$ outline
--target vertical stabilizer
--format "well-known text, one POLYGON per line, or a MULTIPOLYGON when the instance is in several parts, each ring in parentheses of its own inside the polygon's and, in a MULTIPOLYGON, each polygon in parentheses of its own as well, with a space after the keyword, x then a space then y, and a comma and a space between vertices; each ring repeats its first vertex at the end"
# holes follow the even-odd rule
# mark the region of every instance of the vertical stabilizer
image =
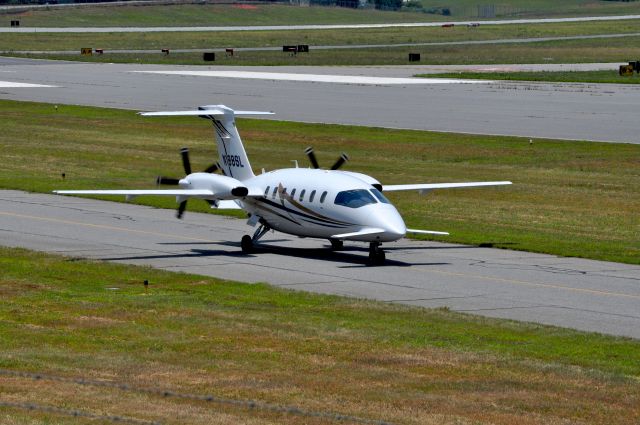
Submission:
POLYGON ((219 155, 219 163, 224 174, 230 177, 243 181, 254 177, 250 163, 235 124, 235 114, 233 110, 223 105, 211 105, 198 108, 201 110, 214 110, 222 112, 212 115, 206 115, 212 122, 219 155))
POLYGON ((243 181, 255 177, 245 150, 235 124, 235 115, 269 115, 273 112, 245 111, 236 111, 223 105, 209 105, 199 107, 197 111, 144 112, 140 114, 146 116, 197 116, 211 120, 213 124, 214 132, 220 159, 219 161, 221 168, 225 175, 243 181))

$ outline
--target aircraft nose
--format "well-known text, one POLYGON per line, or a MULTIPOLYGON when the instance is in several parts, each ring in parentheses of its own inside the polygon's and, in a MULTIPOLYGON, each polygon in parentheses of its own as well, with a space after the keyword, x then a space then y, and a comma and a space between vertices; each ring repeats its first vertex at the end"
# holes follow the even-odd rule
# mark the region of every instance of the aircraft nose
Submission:
POLYGON ((402 218, 395 208, 391 207, 392 208, 386 208, 380 212, 377 216, 379 227, 385 230, 384 239, 388 241, 394 241, 405 236, 406 232, 406 227, 402 218))

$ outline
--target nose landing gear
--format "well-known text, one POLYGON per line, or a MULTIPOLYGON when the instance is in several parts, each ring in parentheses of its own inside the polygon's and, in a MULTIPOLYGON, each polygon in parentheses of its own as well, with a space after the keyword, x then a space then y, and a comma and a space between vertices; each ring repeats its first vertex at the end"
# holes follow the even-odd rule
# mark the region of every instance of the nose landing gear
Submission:
POLYGON ((254 244, 268 232, 271 228, 266 224, 262 223, 254 233, 253 237, 248 235, 244 235, 241 240, 241 248, 243 253, 252 253, 254 250, 254 244))
POLYGON ((380 247, 381 243, 379 242, 370 242, 369 253, 368 265, 380 265, 384 264, 386 258, 385 253, 380 247))

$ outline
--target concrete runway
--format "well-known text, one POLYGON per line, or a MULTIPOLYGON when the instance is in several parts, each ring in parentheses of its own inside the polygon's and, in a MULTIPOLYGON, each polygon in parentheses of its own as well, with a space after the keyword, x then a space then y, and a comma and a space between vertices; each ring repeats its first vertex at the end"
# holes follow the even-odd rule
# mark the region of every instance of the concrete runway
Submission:
POLYGON ((640 143, 637 118, 640 107, 640 86, 595 84, 496 82, 485 84, 432 84, 426 81, 420 84, 362 83, 340 83, 267 79, 245 79, 215 76, 176 75, 193 71, 251 71, 263 73, 284 73, 396 78, 405 78, 434 68, 429 66, 371 67, 264 67, 180 66, 108 64, 0 59, 0 80, 56 86, 52 88, 0 88, 0 98, 111 107, 138 110, 162 110, 189 109, 200 105, 221 103, 239 109, 275 111, 274 119, 310 122, 318 122, 484 134, 513 135, 536 138, 551 138, 640 143))
POLYGON ((187 213, 184 220, 176 220, 173 211, 127 204, 15 191, 0 191, 0 244, 62 254, 68 256, 151 266, 167 270, 194 273, 247 282, 267 282, 277 286, 300 290, 343 295, 429 307, 447 306, 453 310, 481 315, 542 323, 616 335, 640 338, 640 267, 620 264, 442 243, 403 240, 386 245, 388 264, 380 267, 366 267, 367 244, 348 243, 343 252, 330 252, 328 241, 298 238, 278 233, 267 234, 261 249, 253 255, 242 255, 239 245, 240 237, 252 229, 241 220, 207 214, 187 213))

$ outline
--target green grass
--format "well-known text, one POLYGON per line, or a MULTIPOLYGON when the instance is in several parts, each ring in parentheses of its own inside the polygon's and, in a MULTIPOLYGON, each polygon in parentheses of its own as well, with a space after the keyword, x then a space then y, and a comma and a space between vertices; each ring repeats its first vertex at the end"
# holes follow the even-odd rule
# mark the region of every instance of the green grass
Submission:
POLYGON ((636 73, 632 76, 620 76, 617 70, 612 70, 608 71, 580 71, 544 72, 462 72, 438 74, 422 74, 416 75, 417 77, 434 78, 455 78, 472 79, 495 80, 534 81, 553 82, 599 83, 628 84, 640 84, 640 76, 636 73))
MULTIPOLYGON (((412 22, 478 18, 478 2, 474 0, 460 0, 445 2, 430 0, 421 0, 424 9, 435 7, 447 7, 452 11, 452 16, 424 13, 408 8, 399 12, 383 12, 370 9, 360 10, 332 7, 302 7, 272 4, 254 5, 257 9, 245 9, 229 5, 193 4, 179 5, 61 8, 41 9, 18 13, 5 13, 0 15, 6 24, 13 19, 20 19, 22 27, 121 26, 215 26, 254 25, 322 24, 412 22)), ((560 2, 549 0, 539 0, 535 2, 520 0, 504 0, 496 5, 496 14, 498 18, 544 17, 597 15, 634 14, 640 13, 640 5, 636 2, 612 2, 593 0, 571 0, 560 2)))
MULTIPOLYGON (((412 307, 278 289, 262 284, 242 284, 194 275, 171 273, 148 268, 82 261, 16 249, 0 248, 0 368, 122 383, 139 387, 295 406, 312 411, 333 412, 409 424, 440 423, 636 423, 640 417, 640 343, 635 340, 598 335, 557 328, 412 307), (148 293, 141 286, 144 279, 151 281, 148 293)), ((321 419, 281 415, 107 388, 4 376, 0 382, 0 401, 27 402, 172 423, 329 423, 321 419)), ((57 415, 0 408, 2 423, 59 423, 57 415)))
POLYGON ((240 52, 234 57, 225 57, 222 53, 218 54, 215 62, 203 62, 201 53, 171 53, 167 57, 159 53, 133 54, 106 53, 102 55, 87 56, 63 54, 11 54, 15 56, 35 58, 100 62, 175 64, 204 65, 270 66, 283 65, 317 66, 332 65, 397 65, 408 64, 408 53, 421 53, 421 62, 412 64, 498 64, 543 63, 627 62, 631 59, 640 58, 640 37, 627 37, 620 39, 606 39, 576 40, 515 44, 424 46, 357 49, 320 50, 311 48, 310 53, 299 54, 295 56, 279 51, 258 51, 240 52))
POLYGON ((419 0, 425 9, 433 7, 446 7, 450 9, 453 17, 458 18, 467 17, 472 18, 478 16, 478 5, 495 5, 496 18, 529 18, 571 16, 592 16, 620 14, 637 14, 640 9, 640 5, 636 2, 603 1, 599 0, 566 0, 561 2, 554 0, 502 0, 498 2, 493 2, 480 3, 476 0, 451 0, 447 1, 433 0, 419 0))
MULTIPOLYGON (((492 243, 496 247, 640 264, 640 145, 536 140, 530 145, 527 138, 484 136, 258 120, 238 120, 238 126, 255 170, 291 167, 291 159, 304 160, 303 148, 313 145, 323 163, 329 164, 344 150, 353 158, 346 168, 372 175, 385 184, 428 182, 513 180, 515 185, 506 188, 436 191, 426 197, 410 192, 388 194, 403 215, 408 227, 450 231, 447 241, 474 244, 492 243)), ((61 105, 57 110, 47 104, 0 101, 0 146, 4 159, 0 167, 0 187, 47 193, 53 189, 115 188, 150 188, 156 175, 180 175, 182 171, 178 151, 184 145, 192 148, 193 169, 203 169, 217 157, 209 126, 199 120, 184 118, 161 119, 143 118, 130 111, 61 105), (59 176, 63 171, 68 176, 64 182, 59 176)), ((139 198, 138 202, 161 207, 176 208, 171 199, 139 198)), ((190 209, 211 211, 205 203, 191 202, 190 209)))
MULTIPOLYGON (((212 48, 281 46, 287 44, 334 45, 386 44, 505 39, 633 33, 640 32, 640 28, 637 20, 621 20, 572 23, 560 23, 517 25, 482 25, 477 28, 469 28, 462 26, 451 28, 432 27, 392 28, 380 28, 333 30, 255 31, 212 32, 124 33, 7 33, 0 38, 0 50, 78 50, 83 47, 111 49, 212 48)), ((624 42, 620 38, 613 41, 606 40, 610 47, 624 42)))
POLYGON ((251 5, 256 8, 242 8, 237 5, 192 4, 151 6, 138 6, 63 8, 40 9, 21 13, 7 13, 0 15, 0 25, 4 19, 9 26, 10 20, 19 19, 22 27, 77 27, 139 26, 143 27, 162 26, 236 26, 259 25, 383 23, 423 21, 445 19, 437 16, 410 12, 386 12, 369 9, 365 10, 321 6, 305 7, 263 3, 251 5))

